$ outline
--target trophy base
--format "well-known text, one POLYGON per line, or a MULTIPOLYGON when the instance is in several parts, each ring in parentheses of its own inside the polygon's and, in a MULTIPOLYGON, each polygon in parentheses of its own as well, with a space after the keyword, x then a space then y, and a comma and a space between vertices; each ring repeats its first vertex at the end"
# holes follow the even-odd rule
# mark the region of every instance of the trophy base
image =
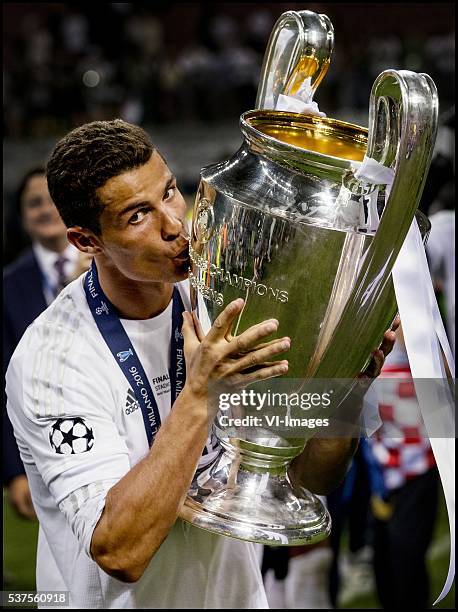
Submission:
POLYGON ((294 486, 290 482, 286 472, 288 462, 281 467, 268 467, 259 465, 247 464, 245 453, 236 455, 226 449, 217 458, 204 472, 195 477, 187 498, 180 513, 182 519, 198 527, 218 534, 268 545, 283 546, 295 546, 313 544, 322 540, 329 536, 331 528, 331 521, 328 511, 317 497, 302 487, 294 486))

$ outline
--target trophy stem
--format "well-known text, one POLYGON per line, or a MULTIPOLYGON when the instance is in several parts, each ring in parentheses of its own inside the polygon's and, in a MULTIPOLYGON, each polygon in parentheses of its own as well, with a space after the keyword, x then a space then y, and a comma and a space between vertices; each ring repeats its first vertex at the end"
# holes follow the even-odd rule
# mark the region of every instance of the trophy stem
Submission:
POLYGON ((271 545, 301 545, 315 543, 327 537, 330 532, 330 518, 326 509, 317 497, 302 487, 293 485, 288 476, 287 470, 291 460, 304 448, 295 446, 269 447, 244 440, 222 439, 220 453, 209 467, 195 477, 188 496, 180 514, 181 518, 201 528, 230 537, 271 545))

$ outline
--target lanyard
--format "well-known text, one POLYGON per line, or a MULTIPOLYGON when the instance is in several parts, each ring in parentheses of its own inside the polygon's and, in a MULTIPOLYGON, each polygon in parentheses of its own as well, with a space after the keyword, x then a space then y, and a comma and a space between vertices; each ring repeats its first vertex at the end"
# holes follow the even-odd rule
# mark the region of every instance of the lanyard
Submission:
MULTIPOLYGON (((138 356, 120 320, 116 309, 103 292, 99 282, 96 265, 93 260, 91 267, 85 277, 84 288, 88 304, 96 324, 101 334, 112 354, 132 388, 141 409, 149 445, 151 446, 161 424, 159 409, 148 379, 138 356)), ((169 372, 171 391, 171 406, 178 396, 184 385, 186 377, 184 358, 184 344, 181 332, 184 306, 178 289, 174 287, 173 294, 170 368, 169 372)))

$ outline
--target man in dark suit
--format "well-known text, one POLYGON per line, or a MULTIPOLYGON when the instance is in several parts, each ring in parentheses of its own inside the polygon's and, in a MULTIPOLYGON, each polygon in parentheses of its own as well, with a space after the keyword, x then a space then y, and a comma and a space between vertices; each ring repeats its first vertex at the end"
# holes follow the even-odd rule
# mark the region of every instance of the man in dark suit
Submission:
MULTIPOLYGON (((66 236, 66 228, 48 192, 44 168, 35 168, 25 175, 18 189, 16 214, 20 215, 24 231, 30 239, 32 245, 18 259, 5 268, 3 279, 4 311, 4 375, 13 352, 25 330, 56 296, 66 283, 84 270, 85 265, 78 256, 78 251, 68 243, 66 236)), ((4 390, 3 433, 3 483, 7 488, 10 501, 15 509, 21 516, 32 519, 35 515, 25 472, 21 461, 11 425, 6 412, 6 396, 4 390)))

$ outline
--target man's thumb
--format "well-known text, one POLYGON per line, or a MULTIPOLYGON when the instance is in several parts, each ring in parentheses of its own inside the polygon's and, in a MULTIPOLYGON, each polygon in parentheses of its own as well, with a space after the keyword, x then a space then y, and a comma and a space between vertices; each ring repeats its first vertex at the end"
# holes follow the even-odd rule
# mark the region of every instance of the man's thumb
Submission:
POLYGON ((184 342, 186 346, 193 345, 198 339, 195 331, 194 324, 192 317, 190 313, 184 310, 183 315, 183 320, 182 331, 184 342))

